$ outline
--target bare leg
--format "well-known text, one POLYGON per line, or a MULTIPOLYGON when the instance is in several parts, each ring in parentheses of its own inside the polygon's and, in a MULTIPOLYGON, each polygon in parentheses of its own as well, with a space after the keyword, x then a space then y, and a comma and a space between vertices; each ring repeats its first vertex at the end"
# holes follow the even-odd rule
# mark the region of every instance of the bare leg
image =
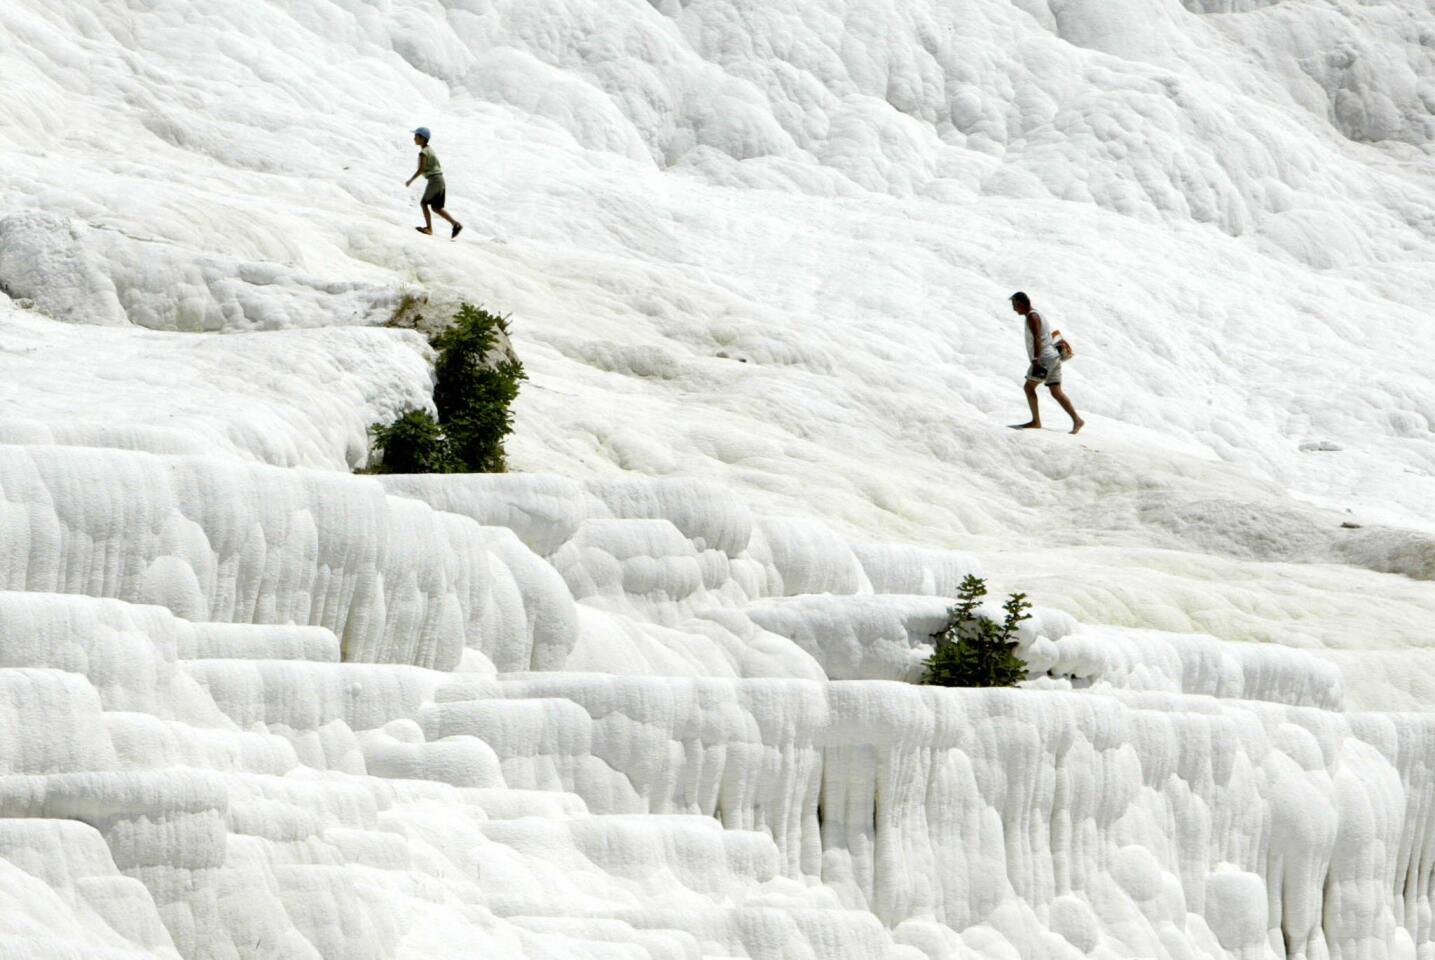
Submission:
POLYGON ((1063 390, 1060 384, 1055 384, 1048 386, 1051 394, 1071 418, 1073 423, 1071 434, 1077 434, 1084 425, 1084 421, 1079 416, 1072 403, 1063 390))
POLYGON ((1027 429, 1041 429, 1037 391, 1038 382, 1027 379, 1024 383, 1024 388, 1031 414, 1031 420, 1020 427, 1027 429))
POLYGON ((430 206, 426 203, 421 203, 421 208, 424 216, 425 226, 420 232, 427 234, 432 234, 432 220, 430 212, 430 206))
POLYGON ((434 212, 452 225, 451 238, 456 239, 464 226, 448 214, 444 208, 435 208, 434 212))

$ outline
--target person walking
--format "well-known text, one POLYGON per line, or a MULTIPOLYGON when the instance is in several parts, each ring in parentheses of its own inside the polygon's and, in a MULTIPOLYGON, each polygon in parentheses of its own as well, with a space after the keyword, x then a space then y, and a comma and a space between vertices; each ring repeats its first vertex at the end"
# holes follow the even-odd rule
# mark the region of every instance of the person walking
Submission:
POLYGON ((452 225, 451 239, 455 239, 463 229, 462 225, 445 211, 446 185, 441 165, 429 142, 432 135, 427 127, 419 127, 413 131, 414 141, 420 148, 417 171, 406 183, 407 187, 422 174, 426 179, 426 186, 420 203, 425 222, 425 226, 414 228, 421 234, 432 235, 432 223, 431 210, 452 225))
POLYGON ((1072 419, 1071 434, 1077 434, 1085 424, 1062 388, 1062 357, 1052 339, 1049 325, 1039 312, 1032 308, 1029 296, 1020 290, 1010 297, 1012 310, 1024 318, 1024 335, 1026 350, 1030 363, 1025 376, 1024 387, 1031 414, 1031 420, 1019 426, 1024 429, 1041 429, 1037 388, 1045 383, 1052 396, 1072 419))

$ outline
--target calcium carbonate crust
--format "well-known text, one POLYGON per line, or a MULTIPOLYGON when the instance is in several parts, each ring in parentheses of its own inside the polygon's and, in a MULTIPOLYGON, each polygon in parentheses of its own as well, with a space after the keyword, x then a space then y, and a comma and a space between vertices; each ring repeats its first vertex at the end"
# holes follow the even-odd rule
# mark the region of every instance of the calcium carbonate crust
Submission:
POLYGON ((461 957, 608 960, 1074 960, 1079 958, 1425 960, 1433 956, 1435 687, 1428 681, 1435 393, 1412 357, 1435 297, 1430 173, 1435 46, 1426 2, 964 0, 410 0, 291 4, 11 0, 0 12, 0 738, 0 956, 40 960, 426 960, 461 957), (526 370, 506 476, 371 476, 370 426, 432 403, 432 353, 421 337, 463 299, 507 313, 526 370), (913 684, 964 576, 987 575, 993 616, 1005 591, 1027 590, 1039 604, 1017 639, 1033 677, 1016 691, 939 690, 913 684), (1078 439, 1004 429, 1021 408, 1019 335, 1004 299, 1022 286, 1079 345, 1068 384, 1090 424, 1078 439), (466 234, 454 245, 414 235, 409 129, 432 125, 466 234))

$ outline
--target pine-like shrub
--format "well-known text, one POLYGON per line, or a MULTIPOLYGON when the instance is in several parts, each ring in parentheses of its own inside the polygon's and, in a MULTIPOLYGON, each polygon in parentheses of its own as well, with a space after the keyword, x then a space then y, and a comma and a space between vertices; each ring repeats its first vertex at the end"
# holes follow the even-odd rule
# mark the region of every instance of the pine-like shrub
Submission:
POLYGON ((375 445, 382 457, 382 473, 438 473, 453 472, 454 465, 443 430, 431 414, 422 410, 410 410, 388 425, 374 424, 370 429, 375 445))
POLYGON ((512 429, 511 405, 525 376, 521 362, 505 357, 495 362, 490 356, 495 347, 498 333, 508 333, 506 319, 465 302, 455 316, 453 323, 432 341, 439 353, 435 366, 436 383, 434 398, 441 424, 453 454, 465 472, 502 472, 507 468, 503 442, 512 429))
POLYGON ((1015 654, 1017 629, 1021 622, 1030 618, 1030 604, 1023 593, 1012 593, 1004 605, 1005 618, 1000 625, 977 611, 987 592, 985 580, 969 574, 960 585, 957 603, 949 609, 949 620, 945 627, 932 635, 936 647, 926 662, 922 683, 943 686, 996 687, 1013 686, 1027 678, 1026 664, 1015 654))
POLYGON ((503 442, 512 429, 511 405, 525 376, 522 364, 506 355, 495 357, 499 333, 507 334, 506 319, 464 302, 453 319, 453 323, 430 341, 436 349, 434 402, 438 413, 437 419, 426 411, 410 410, 388 425, 374 424, 370 430, 381 458, 378 473, 502 472, 507 468, 503 442))

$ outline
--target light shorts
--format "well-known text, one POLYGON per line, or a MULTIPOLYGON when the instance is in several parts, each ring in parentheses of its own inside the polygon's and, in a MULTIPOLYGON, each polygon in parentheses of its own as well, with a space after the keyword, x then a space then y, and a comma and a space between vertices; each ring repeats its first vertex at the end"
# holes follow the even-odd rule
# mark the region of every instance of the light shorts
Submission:
POLYGON ((1062 381, 1062 361, 1058 358, 1047 362, 1036 361, 1030 364, 1026 374, 1026 380, 1050 386, 1060 385, 1062 381))

